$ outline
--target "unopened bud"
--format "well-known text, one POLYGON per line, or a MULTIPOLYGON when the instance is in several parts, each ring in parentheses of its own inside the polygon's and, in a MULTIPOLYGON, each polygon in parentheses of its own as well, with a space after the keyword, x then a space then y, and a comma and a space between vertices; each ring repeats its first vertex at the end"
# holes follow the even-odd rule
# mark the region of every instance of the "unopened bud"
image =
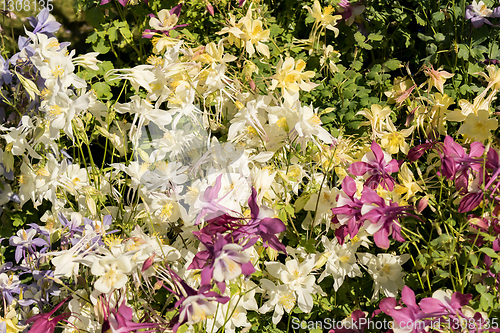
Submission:
POLYGON ((209 3, 207 1, 207 5, 206 8, 210 15, 213 16, 214 16, 214 10, 213 6, 209 3))
POLYGON ((420 200, 417 205, 417 212, 420 213, 425 209, 428 205, 429 198, 426 196, 421 199, 420 200))
POLYGON ((151 267, 154 262, 155 256, 156 258, 156 253, 154 253, 145 261, 141 270, 141 274, 142 273, 151 267))

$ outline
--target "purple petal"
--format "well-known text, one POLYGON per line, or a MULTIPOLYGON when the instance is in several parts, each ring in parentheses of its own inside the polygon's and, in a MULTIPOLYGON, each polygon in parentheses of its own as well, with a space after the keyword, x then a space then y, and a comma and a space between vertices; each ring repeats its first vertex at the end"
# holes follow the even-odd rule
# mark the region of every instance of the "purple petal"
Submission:
POLYGON ((356 192, 357 191, 357 187, 355 182, 352 177, 346 176, 342 182, 342 189, 348 196, 352 198, 356 192))
POLYGON ((471 211, 478 207, 481 202, 483 197, 483 193, 481 192, 477 192, 479 193, 471 193, 467 194, 464 198, 461 199, 458 210, 459 213, 463 213, 471 211))
POLYGON ((171 9, 169 13, 170 13, 170 15, 174 14, 178 17, 180 17, 180 15, 182 7, 182 3, 179 3, 179 4, 171 9))
POLYGON ((380 248, 383 249, 388 249, 390 245, 390 242, 388 236, 388 232, 385 227, 376 232, 373 237, 376 245, 380 248))
POLYGON ((370 168, 369 164, 368 164, 364 162, 356 162, 351 165, 350 165, 348 169, 349 173, 350 173, 357 176, 361 176, 365 174, 370 168))

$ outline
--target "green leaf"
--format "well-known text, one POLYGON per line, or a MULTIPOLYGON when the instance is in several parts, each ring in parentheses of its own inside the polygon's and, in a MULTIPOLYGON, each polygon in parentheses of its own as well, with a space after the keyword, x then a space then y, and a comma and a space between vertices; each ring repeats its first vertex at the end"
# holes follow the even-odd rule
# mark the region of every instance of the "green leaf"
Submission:
POLYGON ((381 34, 377 33, 370 33, 368 37, 369 40, 376 41, 380 41, 385 37, 381 34))
POLYGON ((469 58, 469 47, 467 45, 463 44, 459 44, 458 46, 459 48, 458 57, 463 59, 466 60, 469 58))
POLYGON ((424 41, 430 41, 434 39, 433 37, 424 35, 423 33, 419 33, 418 32, 417 37, 424 41))
POLYGON ((436 12, 432 14, 432 17, 435 22, 437 22, 445 20, 446 16, 445 18, 445 13, 440 11, 441 12, 436 12))
POLYGON ((92 85, 92 88, 95 92, 97 97, 100 98, 104 97, 108 99, 112 98, 113 97, 113 93, 112 95, 110 87, 107 83, 103 82, 97 82, 92 85))
POLYGON ((480 300, 480 304, 483 310, 487 311, 488 309, 494 305, 494 295, 493 295, 489 293, 483 293, 481 296, 480 300))
POLYGON ((441 42, 445 40, 446 38, 444 34, 440 33, 436 33, 434 36, 435 41, 437 42, 441 42))
POLYGON ((422 26, 425 26, 426 25, 426 21, 423 19, 417 14, 415 14, 415 18, 417 23, 418 24, 422 26))
POLYGON ((105 44, 105 40, 101 39, 100 39, 98 43, 92 46, 92 47, 95 52, 99 52, 101 54, 105 54, 109 52, 111 48, 106 45, 105 44))
POLYGON ((309 199, 310 199, 310 195, 302 195, 302 196, 298 198, 295 202, 294 206, 295 206, 294 212, 296 213, 303 209, 303 208, 306 204, 309 199))
POLYGON ((316 252, 315 243, 316 242, 314 238, 312 238, 308 240, 302 240, 300 243, 300 245, 304 247, 305 251, 308 253, 314 253, 316 252))
POLYGON ((387 61, 384 64, 382 64, 390 70, 395 70, 401 67, 401 62, 399 60, 395 59, 391 59, 387 61))
POLYGON ((496 258, 500 257, 498 255, 493 249, 489 248, 481 248, 480 251, 484 253, 490 257, 492 258, 496 258))
POLYGON ((354 37, 356 41, 360 44, 363 44, 365 41, 365 37, 362 33, 358 31, 358 32, 355 33, 354 37))
POLYGON ((97 41, 98 37, 98 33, 96 32, 94 32, 94 33, 87 37, 86 42, 87 43, 95 43, 97 41))
POLYGON ((95 28, 97 28, 105 21, 105 17, 103 12, 99 6, 91 8, 90 9, 86 11, 85 15, 86 21, 90 24, 95 28))
POLYGON ((472 253, 469 255, 469 259, 472 265, 472 266, 476 267, 478 264, 478 259, 477 255, 476 255, 472 253))
POLYGON ((128 26, 126 27, 119 28, 120 33, 121 33, 126 40, 131 40, 132 38, 132 33, 130 31, 128 26))
POLYGON ((112 27, 107 30, 108 37, 110 41, 110 42, 114 42, 117 38, 117 29, 116 27, 112 27))

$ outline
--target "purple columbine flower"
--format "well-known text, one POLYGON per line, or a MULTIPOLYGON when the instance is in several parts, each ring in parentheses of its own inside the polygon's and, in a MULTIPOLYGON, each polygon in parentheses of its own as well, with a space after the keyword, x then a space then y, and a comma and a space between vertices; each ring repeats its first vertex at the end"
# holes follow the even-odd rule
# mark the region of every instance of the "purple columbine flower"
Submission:
POLYGON ((340 8, 340 15, 341 13, 343 19, 346 21, 346 25, 351 26, 357 18, 361 15, 365 8, 365 6, 358 4, 352 4, 347 0, 341 0, 339 4, 340 8))
POLYGON ((0 273, 0 291, 4 300, 6 301, 7 305, 10 305, 14 299, 13 294, 20 294, 20 289, 21 283, 18 276, 14 274, 7 275, 6 273, 0 273))
POLYGON ((356 162, 349 166, 348 171, 352 174, 358 176, 362 176, 368 173, 368 177, 365 182, 365 185, 372 189, 376 189, 380 185, 387 190, 392 191, 394 187, 394 180, 389 174, 399 171, 399 168, 397 160, 392 159, 389 153, 383 151, 379 145, 373 140, 371 147, 372 151, 367 153, 363 157, 361 162, 356 162))
POLYGON ((451 179, 455 178, 455 183, 457 191, 459 191, 463 193, 467 191, 468 185, 469 175, 472 170, 478 172, 480 169, 482 160, 478 158, 484 153, 484 147, 482 143, 478 142, 471 143, 470 152, 468 155, 462 146, 454 141, 451 136, 446 136, 440 155, 442 161, 441 170, 442 173, 446 178, 451 179))
POLYGON ((34 17, 28 17, 27 19, 32 27, 34 28, 33 32, 34 34, 41 33, 45 34, 50 37, 55 37, 54 33, 58 31, 61 25, 61 24, 57 22, 51 17, 50 12, 46 7, 38 14, 36 18, 34 17))
POLYGON ((127 306, 125 301, 123 301, 117 310, 113 309, 104 312, 104 321, 102 325, 102 332, 119 333, 123 333, 134 332, 138 330, 147 329, 154 329, 147 331, 140 331, 145 333, 148 332, 156 332, 159 325, 158 323, 147 322, 141 323, 136 323, 132 321, 133 317, 133 310, 127 306))
POLYGON ((391 297, 386 298, 381 301, 379 306, 382 311, 393 318, 396 324, 400 325, 403 324, 403 328, 413 324, 414 330, 411 332, 418 333, 428 332, 423 325, 417 325, 420 321, 429 315, 423 313, 422 309, 417 305, 414 291, 405 285, 401 293, 401 299, 407 307, 398 306, 395 298, 391 297))
POLYGON ((500 17, 500 7, 498 7, 493 10, 489 9, 482 1, 477 2, 474 0, 472 4, 466 7, 465 19, 468 20, 470 19, 472 24, 475 28, 479 28, 485 23, 491 26, 497 27, 499 25, 494 25, 486 18, 495 18, 500 17))
POLYGON ((219 290, 224 291, 226 287, 225 280, 231 280, 242 274, 249 276, 256 270, 250 260, 249 255, 243 251, 251 245, 242 246, 231 242, 233 236, 230 234, 225 237, 219 234, 208 239, 207 235, 201 232, 194 232, 195 236, 201 241, 205 249, 197 253, 188 269, 202 269, 201 276, 201 285, 211 285, 212 279, 217 283, 219 290))
POLYGON ((222 296, 215 292, 209 290, 213 287, 210 285, 203 285, 197 290, 192 288, 174 272, 168 267, 168 274, 170 275, 173 289, 171 289, 160 282, 162 286, 170 292, 178 297, 178 301, 174 305, 175 309, 179 309, 179 313, 170 320, 169 325, 172 329, 174 333, 176 333, 179 327, 185 323, 195 324, 204 320, 215 313, 218 307, 212 302, 217 302, 223 304, 227 303, 231 299, 228 297, 222 296))
POLYGON ((262 239, 264 248, 265 247, 269 246, 274 249, 282 252, 286 254, 286 248, 279 240, 276 235, 286 230, 286 227, 282 221, 278 218, 271 217, 275 213, 269 209, 264 209, 264 207, 259 208, 257 201, 257 191, 252 187, 252 194, 248 201, 251 212, 251 219, 245 227, 245 232, 249 235, 254 235, 258 236, 262 239))
POLYGON ((12 74, 9 69, 9 62, 7 61, 0 55, 0 86, 4 84, 3 83, 9 84, 9 86, 12 82, 12 74))
POLYGON ((33 239, 37 233, 36 229, 31 229, 26 232, 23 228, 17 232, 17 235, 13 236, 9 239, 9 244, 12 246, 16 246, 15 257, 16 262, 19 262, 23 256, 26 257, 26 250, 30 254, 35 254, 36 250, 36 247, 48 246, 47 242, 40 238, 33 239))
POLYGON ((363 202, 355 196, 357 189, 355 181, 347 175, 342 182, 342 187, 343 193, 340 194, 337 199, 337 207, 331 209, 334 216, 332 220, 334 223, 337 222, 341 224, 340 228, 336 229, 336 234, 339 244, 343 244, 345 240, 345 235, 349 233, 351 240, 357 233, 362 225, 361 216, 361 209, 363 205, 363 202))
POLYGON ((28 333, 53 333, 59 321, 66 320, 71 314, 69 311, 53 318, 52 319, 52 315, 71 297, 68 297, 57 305, 54 309, 47 313, 41 313, 29 318, 25 323, 33 323, 28 333))
POLYGON ((395 241, 403 242, 405 241, 401 234, 401 226, 398 221, 399 218, 406 216, 415 216, 407 212, 407 211, 415 209, 410 206, 399 206, 397 202, 391 202, 388 206, 384 199, 371 189, 367 187, 364 187, 361 199, 363 206, 360 212, 363 214, 362 219, 369 222, 364 224, 364 226, 368 233, 373 234, 374 240, 378 247, 384 249, 388 249, 390 245, 389 238, 388 238, 390 234, 395 241))

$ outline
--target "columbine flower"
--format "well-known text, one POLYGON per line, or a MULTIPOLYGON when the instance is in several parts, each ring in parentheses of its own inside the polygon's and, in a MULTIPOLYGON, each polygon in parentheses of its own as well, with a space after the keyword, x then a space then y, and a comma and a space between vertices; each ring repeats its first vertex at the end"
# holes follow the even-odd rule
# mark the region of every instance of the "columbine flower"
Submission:
POLYGON ((73 59, 73 64, 75 65, 79 65, 89 69, 95 70, 99 70, 99 67, 96 65, 103 62, 101 60, 97 60, 96 58, 99 54, 99 52, 89 52, 89 53, 79 56, 73 59))
POLYGON ((268 279, 263 278, 261 281, 263 288, 269 293, 270 299, 259 308, 259 313, 266 313, 273 309, 275 310, 272 317, 272 321, 275 325, 279 323, 285 311, 289 314, 295 306, 296 302, 296 294, 285 285, 276 285, 268 279))
POLYGON ((498 26, 493 24, 486 18, 488 17, 495 18, 500 16, 500 7, 498 7, 493 10, 489 9, 482 1, 476 2, 476 0, 473 0, 472 4, 466 7, 465 19, 469 20, 470 18, 472 24, 475 28, 479 28, 485 23, 492 26, 498 26))
POLYGON ((428 67, 424 67, 424 71, 427 77, 428 76, 430 77, 427 81, 429 90, 434 86, 442 94, 444 93, 444 89, 443 86, 446 80, 454 76, 455 75, 445 71, 434 70, 433 66, 431 64, 430 68, 428 67))
POLYGON ((123 333, 135 331, 148 328, 157 328, 160 324, 147 322, 143 323, 136 323, 132 321, 133 316, 134 314, 132 309, 126 305, 126 301, 123 301, 118 309, 119 310, 113 309, 104 312, 104 321, 102 325, 102 332, 115 333, 123 333))
MULTIPOLYGON (((114 289, 120 289, 127 283, 128 279, 127 275, 131 273, 134 267, 131 258, 136 251, 130 251, 126 253, 122 252, 121 246, 113 246, 109 252, 106 248, 102 248, 99 250, 105 254, 101 257, 95 256, 91 265, 91 270, 92 274, 100 278, 94 283, 94 289, 102 293, 106 294, 114 289)), ((92 259, 86 259, 90 261, 92 259)))
POLYGON ((373 104, 370 111, 366 109, 358 112, 357 115, 362 115, 370 121, 359 124, 362 126, 371 125, 374 134, 382 131, 382 127, 383 123, 385 123, 392 111, 388 106, 383 108, 379 105, 373 104))
POLYGON ((494 118, 489 118, 490 114, 487 110, 478 110, 477 115, 473 113, 469 114, 465 120, 464 124, 459 128, 458 134, 464 135, 474 141, 478 141, 483 142, 487 140, 491 135, 490 131, 495 131, 498 127, 498 120, 494 118))
POLYGON ((364 155, 361 162, 354 163, 349 167, 348 171, 354 175, 359 176, 365 176, 365 185, 372 189, 376 189, 380 185, 387 190, 392 191, 394 186, 394 179, 389 175, 392 173, 397 172, 399 168, 398 165, 397 160, 392 159, 388 153, 383 151, 379 145, 374 140, 371 145, 371 151, 364 155))
POLYGON ((403 277, 405 274, 402 270, 401 265, 411 258, 409 254, 404 254, 400 256, 394 256, 390 254, 379 254, 375 256, 369 253, 358 253, 357 255, 362 265, 364 265, 368 272, 374 280, 374 293, 371 299, 375 299, 378 295, 380 290, 384 293, 386 297, 396 297, 398 290, 402 290, 404 286, 403 277))
POLYGON ((334 288, 336 292, 343 283, 346 276, 352 277, 359 276, 363 276, 356 262, 356 258, 355 254, 358 247, 356 243, 349 242, 342 245, 339 244, 336 238, 331 242, 326 236, 322 236, 322 242, 327 252, 323 255, 326 259, 326 268, 320 276, 317 282, 321 282, 327 275, 332 275, 334 282, 334 288))
POLYGON ((344 244, 344 239, 343 235, 346 231, 352 239, 358 232, 363 223, 361 221, 361 210, 363 203, 360 199, 356 197, 357 188, 356 181, 347 175, 342 182, 342 190, 337 200, 337 207, 332 209, 332 213, 334 214, 333 222, 337 222, 341 224, 341 227, 336 229, 340 231, 336 233, 339 244, 344 244))
POLYGON ((341 0, 339 4, 340 8, 340 13, 342 14, 342 18, 346 21, 346 25, 351 26, 357 18, 361 16, 361 15, 365 9, 365 6, 358 4, 353 5, 347 0, 341 0))
POLYGON ((47 246, 48 245, 46 241, 40 238, 33 239, 37 233, 36 229, 31 229, 26 232, 23 228, 17 232, 17 236, 12 236, 9 240, 9 244, 12 246, 16 246, 15 257, 16 262, 20 262, 22 255, 26 256, 26 250, 31 254, 35 253, 35 247, 47 246))
POLYGON ((156 168, 152 171, 149 170, 145 172, 141 178, 141 183, 145 184, 146 188, 151 191, 164 191, 173 189, 176 193, 177 191, 178 185, 185 183, 188 179, 187 175, 182 173, 187 170, 188 166, 182 166, 182 164, 178 162, 173 162, 169 163, 161 161, 155 164, 156 168))
POLYGON ((322 293, 321 289, 315 282, 315 277, 311 273, 315 265, 315 256, 310 256, 301 263, 296 259, 290 259, 285 262, 285 265, 278 262, 266 262, 267 269, 270 274, 276 278, 280 279, 288 288, 288 289, 296 294, 299 308, 304 312, 308 313, 312 310, 313 304, 313 299, 311 294, 318 293, 322 293))
POLYGON ((48 9, 44 8, 36 17, 28 17, 27 19, 32 27, 34 28, 33 33, 35 34, 39 33, 43 33, 52 38, 54 35, 53 33, 59 30, 61 24, 55 21, 55 19, 48 9))
POLYGON ((5 273, 1 273, 0 276, 0 291, 4 300, 6 300, 7 305, 11 304, 14 298, 12 294, 14 293, 19 295, 20 291, 20 281, 17 275, 11 274, 10 276, 5 273))
POLYGON ((54 333, 55 329, 58 322, 67 319, 72 313, 67 312, 53 318, 51 316, 69 299, 67 298, 58 304, 54 309, 47 313, 38 314, 28 319, 27 323, 33 323, 30 329, 29 333, 54 333))
POLYGON ((310 91, 318 85, 308 81, 315 76, 315 71, 310 71, 302 72, 306 66, 306 62, 301 59, 295 61, 294 58, 288 57, 284 62, 281 58, 276 67, 278 72, 272 77, 272 84, 269 89, 273 90, 277 87, 290 90, 291 94, 297 92, 301 89, 305 91, 310 91))
POLYGON ((389 204, 373 190, 365 186, 361 199, 363 205, 361 210, 362 214, 362 219, 365 220, 364 227, 368 233, 374 235, 374 240, 377 246, 384 249, 389 248, 390 243, 388 238, 390 234, 394 240, 401 242, 405 241, 401 234, 401 226, 397 220, 403 216, 412 215, 406 212, 414 208, 410 206, 400 206, 395 202, 391 201, 389 204))
POLYGON ((169 31, 174 30, 174 29, 187 26, 188 24, 177 25, 181 10, 182 6, 181 2, 180 4, 174 7, 170 10, 162 9, 158 14, 158 18, 152 14, 150 14, 150 18, 149 25, 155 30, 146 29, 143 34, 143 38, 149 38, 153 37, 154 33, 162 33, 169 36, 169 31))
POLYGON ((390 118, 387 118, 387 130, 389 131, 382 135, 381 142, 381 146, 385 149, 391 154, 396 154, 400 151, 407 155, 409 150, 409 146, 405 139, 406 137, 410 136, 413 131, 413 126, 407 129, 404 129, 400 131, 397 131, 396 128, 390 118))

